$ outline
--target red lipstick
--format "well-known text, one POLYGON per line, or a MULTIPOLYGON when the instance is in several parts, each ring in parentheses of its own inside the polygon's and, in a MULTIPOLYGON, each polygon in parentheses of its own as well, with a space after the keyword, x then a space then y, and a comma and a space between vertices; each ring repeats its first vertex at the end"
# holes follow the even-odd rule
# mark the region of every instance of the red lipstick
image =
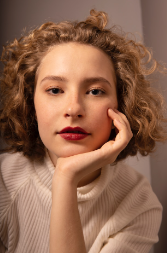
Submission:
POLYGON ((79 127, 73 127, 75 128, 69 127, 67 127, 63 129, 57 134, 61 134, 59 135, 66 140, 77 141, 75 140, 80 140, 85 138, 90 134, 88 133, 83 129, 79 127))

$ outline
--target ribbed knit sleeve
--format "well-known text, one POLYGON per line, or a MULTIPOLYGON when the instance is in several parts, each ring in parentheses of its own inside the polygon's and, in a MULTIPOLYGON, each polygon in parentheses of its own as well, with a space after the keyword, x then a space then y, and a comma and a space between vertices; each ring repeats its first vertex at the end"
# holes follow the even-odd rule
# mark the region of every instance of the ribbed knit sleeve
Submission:
POLYGON ((50 221, 51 199, 51 187, 52 175, 50 171, 50 160, 48 166, 46 163, 40 164, 33 164, 21 154, 17 153, 18 154, 4 154, 0 156, 1 166, 0 192, 1 196, 0 203, 0 235, 2 248, 5 248, 8 253, 25 253, 29 252, 40 253, 49 253, 49 229, 50 221))
POLYGON ((17 156, 12 156, 12 163, 9 167, 10 156, 7 154, 5 154, 0 156, 1 167, 0 180, 0 230, 1 244, 1 248, 8 248, 8 249, 10 253, 10 249, 14 249, 16 246, 17 242, 17 238, 19 235, 19 227, 18 216, 14 214, 18 213, 16 201, 17 203, 17 193, 23 184, 25 184, 28 178, 27 163, 26 159, 19 159, 19 155, 17 156))
MULTIPOLYGON (((78 206, 84 237, 87 253, 142 253, 148 253, 152 245, 158 241, 158 233, 162 216, 162 207, 147 180, 142 175, 123 163, 120 163, 115 166, 108 165, 101 169, 101 175, 93 182, 83 187, 77 188, 78 206)), ((55 169, 50 159, 47 154, 43 163, 31 162, 20 153, 14 154, 6 154, 0 155, 0 248, 0 252, 13 253, 49 253, 49 236, 50 214, 52 202, 51 191, 52 179, 55 169)))

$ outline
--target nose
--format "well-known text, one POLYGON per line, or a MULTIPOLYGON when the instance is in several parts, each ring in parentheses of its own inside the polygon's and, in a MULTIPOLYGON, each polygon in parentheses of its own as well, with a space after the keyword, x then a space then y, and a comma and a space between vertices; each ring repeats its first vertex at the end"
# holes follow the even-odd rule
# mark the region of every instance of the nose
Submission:
POLYGON ((73 96, 67 99, 68 100, 66 106, 64 116, 65 114, 65 117, 77 118, 81 118, 81 117, 85 116, 85 111, 84 107, 83 102, 78 96, 73 96))

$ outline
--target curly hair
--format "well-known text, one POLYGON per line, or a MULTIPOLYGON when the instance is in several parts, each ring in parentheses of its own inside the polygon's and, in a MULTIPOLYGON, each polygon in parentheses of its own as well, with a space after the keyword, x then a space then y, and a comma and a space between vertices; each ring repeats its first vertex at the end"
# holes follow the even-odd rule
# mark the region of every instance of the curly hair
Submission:
POLYGON ((158 67, 157 62, 152 58, 152 54, 145 46, 130 39, 123 32, 120 34, 115 32, 116 28, 115 25, 108 30, 106 27, 108 20, 106 12, 91 10, 90 15, 85 21, 79 22, 62 22, 58 23, 48 22, 17 40, 16 39, 11 43, 4 47, 1 60, 4 64, 4 69, 2 74, 0 83, 2 108, 0 110, 0 130, 1 136, 5 141, 9 145, 0 152, 23 152, 24 156, 32 160, 42 159, 45 155, 45 148, 40 138, 35 114, 34 101, 34 93, 36 82, 37 71, 42 59, 53 46, 62 43, 74 42, 91 45, 100 49, 108 55, 113 63, 117 81, 117 93, 119 108, 120 111, 125 114, 129 121, 133 133, 133 137, 125 149, 118 156, 116 162, 125 158, 130 155, 133 156, 139 151, 144 157, 154 150, 156 141, 165 141, 167 138, 167 133, 163 123, 167 121, 163 115, 164 102, 162 96, 152 89, 147 76, 153 73, 158 67))

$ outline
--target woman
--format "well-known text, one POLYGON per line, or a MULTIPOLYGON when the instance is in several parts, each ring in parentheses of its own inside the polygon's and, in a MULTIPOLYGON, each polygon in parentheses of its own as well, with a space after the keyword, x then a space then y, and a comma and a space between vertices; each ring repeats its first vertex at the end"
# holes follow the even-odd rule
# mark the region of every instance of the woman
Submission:
POLYGON ((157 68, 157 63, 152 61, 152 67, 147 70, 147 65, 151 60, 150 52, 142 45, 117 34, 111 29, 105 29, 107 22, 107 15, 103 12, 97 12, 93 10, 85 22, 62 22, 58 24, 47 23, 6 47, 3 54, 3 60, 5 64, 1 85, 2 94, 1 125, 1 134, 9 146, 2 150, 1 161, 1 193, 3 197, 1 203, 1 244, 2 252, 45 252, 100 252, 148 252, 153 244, 158 241, 158 233, 161 221, 162 207, 145 178, 122 162, 128 155, 135 155, 139 151, 142 155, 146 155, 153 151, 156 141, 166 141, 166 133, 162 125, 165 120, 163 116, 162 97, 150 88, 150 83, 144 76, 150 74, 157 68))

